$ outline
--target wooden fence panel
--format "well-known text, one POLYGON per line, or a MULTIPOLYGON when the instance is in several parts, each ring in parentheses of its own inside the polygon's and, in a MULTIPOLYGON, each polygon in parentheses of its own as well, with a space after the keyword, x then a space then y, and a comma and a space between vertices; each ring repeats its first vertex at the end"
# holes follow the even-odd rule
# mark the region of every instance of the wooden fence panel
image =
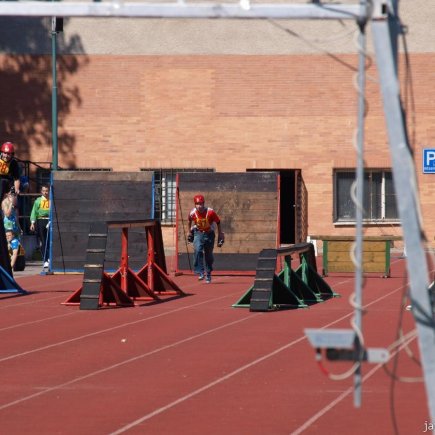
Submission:
MULTIPOLYGON (((121 220, 141 220, 153 218, 153 173, 145 172, 98 172, 58 171, 53 173, 51 218, 52 222, 51 271, 56 272, 82 272, 86 255, 86 250, 90 225, 91 222, 121 220)), ((129 232, 129 260, 132 267, 137 268, 142 266, 146 263, 147 253, 145 231, 141 229, 136 229, 129 232)), ((105 265, 107 270, 116 270, 119 265, 121 249, 121 231, 117 229, 110 229, 108 234, 105 265)))
POLYGON ((178 203, 177 210, 177 270, 186 270, 193 269, 193 246, 186 243, 187 221, 189 213, 194 206, 193 197, 199 193, 205 196, 206 205, 214 209, 221 219, 222 228, 225 233, 225 243, 222 248, 214 248, 215 260, 214 267, 215 271, 255 271, 258 253, 265 248, 277 248, 277 236, 279 204, 278 179, 279 175, 275 172, 217 173, 178 173, 177 196, 178 203))

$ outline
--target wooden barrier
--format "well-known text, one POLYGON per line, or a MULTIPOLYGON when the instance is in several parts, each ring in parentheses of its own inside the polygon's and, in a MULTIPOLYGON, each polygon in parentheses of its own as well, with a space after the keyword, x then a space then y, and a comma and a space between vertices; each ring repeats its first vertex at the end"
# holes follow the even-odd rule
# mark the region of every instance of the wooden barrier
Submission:
MULTIPOLYGON (((84 271, 86 249, 90 224, 96 222, 104 223, 110 221, 130 221, 153 218, 153 173, 144 172, 65 171, 54 171, 52 175, 52 196, 51 219, 52 239, 50 254, 51 260, 50 271, 54 273, 79 273, 84 271)), ((136 268, 140 267, 146 254, 144 229, 139 227, 129 233, 130 241, 129 260, 131 265, 136 268)), ((119 265, 120 239, 116 228, 109 227, 109 231, 107 239, 105 262, 106 270, 115 271, 119 265)))
POLYGON ((213 208, 222 220, 222 226, 225 233, 225 244, 220 248, 214 250, 214 273, 229 271, 233 273, 253 273, 259 252, 264 248, 276 248, 279 244, 279 175, 275 172, 219 173, 188 173, 184 172, 177 175, 177 209, 176 270, 185 273, 191 272, 193 249, 186 242, 187 221, 188 215, 194 206, 193 199, 195 194, 200 193, 205 196, 205 205, 213 208))
MULTIPOLYGON (((355 267, 350 254, 355 238, 354 236, 332 236, 314 235, 310 236, 311 240, 321 240, 323 243, 323 276, 327 276, 329 272, 355 272, 355 267)), ((370 272, 376 272, 383 273, 383 277, 390 277, 390 256, 392 244, 394 240, 403 240, 398 236, 367 236, 363 238, 363 271, 367 273, 370 272)))

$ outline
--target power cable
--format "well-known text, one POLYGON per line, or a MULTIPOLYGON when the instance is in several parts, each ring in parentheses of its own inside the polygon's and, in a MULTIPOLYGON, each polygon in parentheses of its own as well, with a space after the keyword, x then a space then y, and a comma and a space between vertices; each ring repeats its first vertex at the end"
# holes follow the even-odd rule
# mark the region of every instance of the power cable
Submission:
POLYGON ((180 212, 184 238, 189 267, 189 268, 192 273, 192 269, 190 257, 190 253, 188 247, 187 237, 186 235, 185 226, 181 204, 180 197, 179 188, 177 185, 176 189, 178 202, 180 212))
MULTIPOLYGON (((58 216, 57 212, 57 208, 55 203, 54 186, 52 182, 51 184, 50 193, 53 206, 54 214, 55 212, 57 230, 59 239, 59 243, 61 254, 62 264, 64 274, 66 271, 64 255, 62 240, 62 235, 60 229, 58 216)), ((51 266, 53 267, 53 260, 51 266)))

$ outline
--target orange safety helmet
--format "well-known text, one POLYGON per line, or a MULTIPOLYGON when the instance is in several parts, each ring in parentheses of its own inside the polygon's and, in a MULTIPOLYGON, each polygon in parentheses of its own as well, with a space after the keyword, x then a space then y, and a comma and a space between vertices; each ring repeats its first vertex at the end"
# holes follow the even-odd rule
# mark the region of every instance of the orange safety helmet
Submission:
POLYGON ((2 144, 0 151, 3 153, 9 153, 12 155, 14 155, 15 150, 14 149, 14 145, 10 142, 6 142, 2 144))
POLYGON ((194 196, 194 202, 195 204, 200 203, 204 203, 205 201, 204 196, 200 194, 194 196))

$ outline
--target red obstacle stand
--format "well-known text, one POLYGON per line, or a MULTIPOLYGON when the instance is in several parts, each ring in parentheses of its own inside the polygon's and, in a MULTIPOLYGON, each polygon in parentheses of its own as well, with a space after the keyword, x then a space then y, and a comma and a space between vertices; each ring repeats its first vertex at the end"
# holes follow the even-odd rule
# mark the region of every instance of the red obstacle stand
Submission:
POLYGON ((119 268, 111 278, 118 283, 128 296, 135 300, 160 300, 162 296, 172 296, 177 295, 181 296, 185 294, 175 283, 169 276, 167 272, 160 221, 152 220, 138 225, 135 223, 126 225, 125 223, 109 223, 109 227, 118 227, 122 229, 122 241, 121 264, 119 268), (148 248, 147 253, 147 263, 136 273, 128 266, 128 229, 133 228, 138 226, 145 226, 147 243, 148 248))
MULTIPOLYGON (((185 294, 168 275, 166 265, 160 221, 155 220, 146 220, 142 221, 112 221, 107 223, 107 228, 121 228, 121 253, 120 268, 111 276, 103 271, 100 279, 86 279, 86 264, 85 269, 84 284, 63 304, 86 306, 82 292, 84 285, 93 281, 99 286, 98 307, 105 305, 130 306, 134 305, 135 301, 161 301, 166 296, 184 296, 185 294), (128 254, 128 231, 133 228, 145 228, 147 244, 147 263, 136 273, 129 267, 128 254)), ((102 234, 94 234, 91 232, 88 237, 103 236, 102 234)), ((95 309, 95 303, 92 308, 82 308, 85 309, 95 309)))

